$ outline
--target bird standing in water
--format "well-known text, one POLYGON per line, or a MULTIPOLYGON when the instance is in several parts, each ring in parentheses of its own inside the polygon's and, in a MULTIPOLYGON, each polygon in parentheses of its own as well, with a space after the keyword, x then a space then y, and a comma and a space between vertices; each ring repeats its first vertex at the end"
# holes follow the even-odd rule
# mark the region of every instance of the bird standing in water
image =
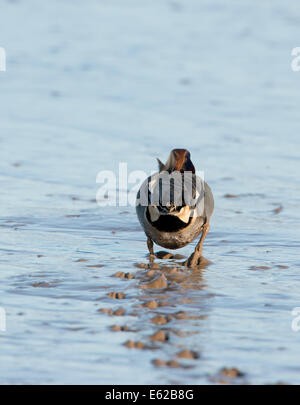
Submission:
POLYGON ((202 255, 203 244, 209 230, 209 223, 214 207, 214 201, 211 189, 208 184, 195 174, 195 169, 190 157, 190 152, 185 149, 173 149, 170 154, 169 158, 164 165, 158 158, 159 172, 149 177, 145 181, 137 193, 137 198, 136 209, 138 218, 144 230, 147 237, 147 244, 150 255, 150 261, 154 259, 153 242, 163 247, 171 249, 177 249, 185 246, 201 234, 200 239, 196 246, 194 251, 184 264, 189 267, 193 268, 200 264, 202 255))

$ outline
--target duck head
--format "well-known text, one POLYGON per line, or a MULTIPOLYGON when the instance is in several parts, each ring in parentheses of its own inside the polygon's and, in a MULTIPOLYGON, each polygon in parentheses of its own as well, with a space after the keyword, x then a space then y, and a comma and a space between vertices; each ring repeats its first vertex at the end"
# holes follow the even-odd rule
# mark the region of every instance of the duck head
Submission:
POLYGON ((167 171, 170 173, 174 171, 178 171, 182 173, 186 171, 191 171, 189 172, 195 173, 195 168, 190 158, 190 153, 188 150, 184 149, 173 149, 170 154, 166 164, 164 164, 158 159, 157 159, 159 167, 159 171, 167 171))

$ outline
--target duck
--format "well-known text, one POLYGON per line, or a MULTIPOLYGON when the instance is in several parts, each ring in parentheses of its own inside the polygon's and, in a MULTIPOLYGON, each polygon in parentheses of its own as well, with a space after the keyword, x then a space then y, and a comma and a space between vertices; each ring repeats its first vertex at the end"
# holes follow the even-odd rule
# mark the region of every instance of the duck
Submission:
POLYGON ((136 211, 138 219, 146 235, 150 261, 153 261, 155 256, 153 247, 154 243, 168 249, 178 249, 184 247, 200 236, 199 240, 193 252, 184 263, 187 267, 193 268, 201 265, 203 245, 210 228, 210 221, 214 208, 214 200, 212 191, 208 184, 196 173, 195 168, 191 160, 191 153, 186 149, 177 148, 172 150, 165 164, 158 159, 158 171, 147 178, 142 184, 137 193, 136 202, 136 211))

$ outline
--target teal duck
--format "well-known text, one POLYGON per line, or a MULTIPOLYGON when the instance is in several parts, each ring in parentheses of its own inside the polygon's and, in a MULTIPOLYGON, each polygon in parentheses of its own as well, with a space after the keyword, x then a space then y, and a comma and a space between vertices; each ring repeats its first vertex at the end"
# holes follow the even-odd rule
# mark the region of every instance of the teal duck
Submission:
POLYGON ((173 149, 170 154, 166 163, 164 165, 158 158, 159 171, 146 179, 137 193, 136 210, 139 221, 147 237, 147 244, 150 255, 150 261, 154 259, 153 242, 163 247, 170 249, 177 249, 187 245, 201 234, 199 241, 190 257, 185 261, 185 265, 189 267, 195 267, 200 264, 202 255, 203 244, 209 230, 210 219, 212 215, 214 207, 214 201, 212 191, 208 185, 203 179, 196 175, 195 168, 191 160, 189 151, 185 149, 173 149))

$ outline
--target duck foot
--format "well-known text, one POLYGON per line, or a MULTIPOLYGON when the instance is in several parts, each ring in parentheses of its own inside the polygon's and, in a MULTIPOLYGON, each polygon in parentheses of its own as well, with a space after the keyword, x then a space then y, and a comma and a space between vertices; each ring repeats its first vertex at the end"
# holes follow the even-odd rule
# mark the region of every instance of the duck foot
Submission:
POLYGON ((182 263, 185 266, 189 268, 200 268, 200 269, 204 268, 208 265, 212 263, 203 256, 197 257, 196 258, 194 252, 187 260, 182 263))
POLYGON ((191 268, 193 268, 197 267, 201 265, 204 258, 203 256, 198 257, 198 256, 195 252, 193 253, 192 253, 190 257, 184 262, 183 261, 184 266, 191 268))
POLYGON ((153 254, 149 254, 148 258, 149 256, 149 260, 150 264, 154 263, 155 255, 153 254))
POLYGON ((194 251, 192 254, 184 263, 185 266, 190 268, 194 268, 200 265, 201 258, 202 257, 197 254, 198 252, 194 251))

